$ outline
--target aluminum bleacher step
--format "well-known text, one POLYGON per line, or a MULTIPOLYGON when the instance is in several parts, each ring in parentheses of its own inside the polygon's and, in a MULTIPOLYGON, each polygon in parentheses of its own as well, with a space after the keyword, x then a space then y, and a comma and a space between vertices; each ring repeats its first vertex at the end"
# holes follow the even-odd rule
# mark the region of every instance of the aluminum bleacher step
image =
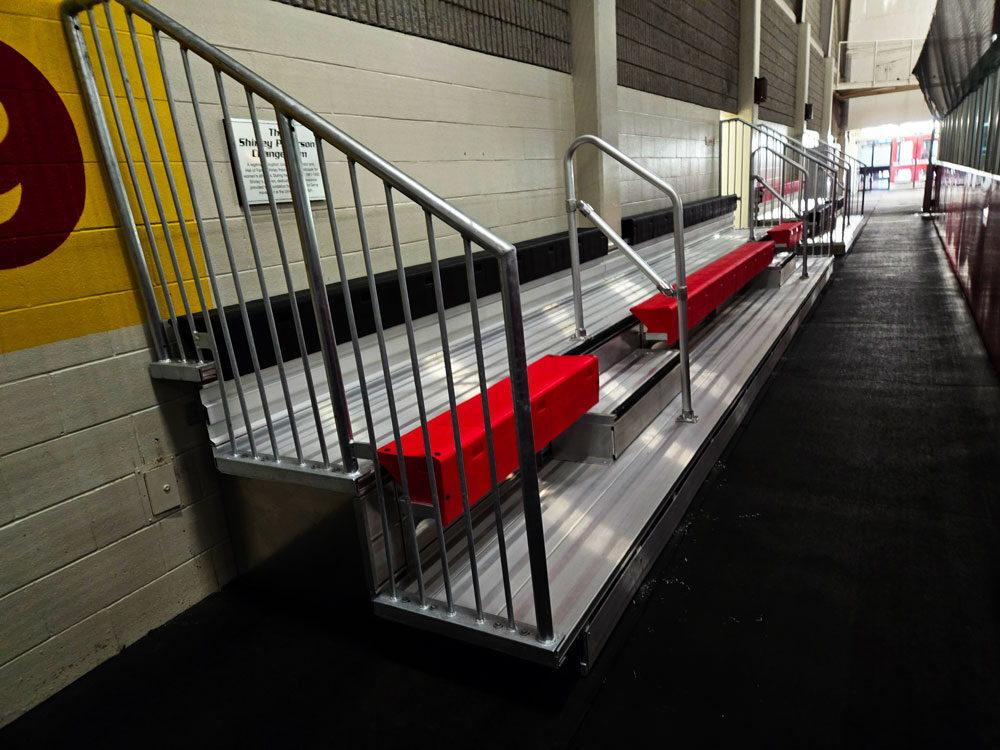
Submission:
MULTIPOLYGON (((528 368, 535 447, 537 452, 550 443, 599 401, 598 359, 591 355, 560 356, 548 355, 530 364, 528 368)), ((451 411, 446 411, 428 420, 427 429, 434 474, 434 483, 444 525, 449 523, 464 513, 458 454, 451 411)), ((470 507, 489 492, 492 487, 482 400, 479 395, 457 404, 456 411, 468 500, 470 507)), ((497 481, 501 481, 518 468, 519 464, 511 385, 509 377, 488 388, 489 416, 495 455, 497 481)), ((432 487, 429 480, 423 430, 418 427, 401 436, 403 462, 406 472, 406 486, 413 502, 428 505, 433 504, 432 487)), ((378 449, 379 462, 392 476, 399 486, 404 487, 394 440, 378 449)))
POLYGON ((599 361, 601 386, 599 401, 552 443, 553 457, 561 460, 608 463, 617 459, 648 425, 680 393, 679 353, 664 342, 647 342, 634 319, 629 318, 624 326, 595 345, 591 352, 599 361))

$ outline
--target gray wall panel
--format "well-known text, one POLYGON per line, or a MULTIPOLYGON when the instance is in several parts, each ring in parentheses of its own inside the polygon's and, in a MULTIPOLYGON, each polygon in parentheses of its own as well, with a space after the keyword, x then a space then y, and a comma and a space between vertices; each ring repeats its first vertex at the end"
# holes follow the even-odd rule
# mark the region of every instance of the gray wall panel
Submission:
POLYGON ((813 104, 813 119, 807 124, 811 129, 818 130, 823 118, 825 78, 825 59, 812 48, 810 60, 809 85, 808 101, 813 104))
POLYGON ((568 0, 273 0, 280 3, 337 16, 404 33, 427 38, 484 53, 565 72, 570 72, 568 0))
POLYGON ((763 119, 782 124, 792 126, 795 95, 796 61, 798 32, 795 23, 779 8, 774 0, 762 0, 760 75, 768 79, 768 100, 760 105, 760 115, 763 119))
POLYGON ((737 108, 737 93, 739 30, 739 0, 710 0, 694 3, 683 0, 617 0, 618 83, 623 86, 712 108, 733 111, 737 108))

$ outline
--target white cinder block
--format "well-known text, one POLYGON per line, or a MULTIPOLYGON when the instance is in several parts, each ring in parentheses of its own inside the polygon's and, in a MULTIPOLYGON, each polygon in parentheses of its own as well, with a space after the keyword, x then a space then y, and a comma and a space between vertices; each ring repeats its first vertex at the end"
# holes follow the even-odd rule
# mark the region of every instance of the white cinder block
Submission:
POLYGON ((156 381, 156 390, 147 370, 152 356, 147 349, 55 372, 52 377, 54 399, 49 408, 61 413, 66 432, 73 432, 154 405, 158 399, 175 397, 191 390, 183 384, 156 381))
POLYGON ((121 328, 108 332, 110 338, 113 354, 118 355, 149 349, 151 345, 148 336, 145 325, 137 325, 121 328))
POLYGON ((0 726, 5 725, 120 651, 108 613, 102 610, 0 667, 0 726))
POLYGON ((151 520, 145 506, 143 498, 143 489, 137 476, 133 474, 75 498, 71 503, 81 505, 85 509, 96 547, 101 548, 122 539, 142 527, 151 520))
POLYGON ((41 346, 10 352, 0 355, 0 383, 6 383, 111 356, 114 352, 112 348, 110 335, 104 332, 68 339, 41 346))
POLYGON ((4 429, 0 431, 0 456, 58 436, 63 432, 63 426, 58 409, 54 407, 58 402, 53 391, 52 381, 49 375, 40 375, 0 386, 0 414, 4 415, 4 429))
POLYGON ((96 545, 86 505, 76 501, 69 501, 0 528, 0 544, 5 562, 0 568, 0 597, 93 551, 96 545))
POLYGON ((42 642, 46 638, 56 635, 163 574, 166 570, 159 542, 159 535, 155 527, 147 527, 114 544, 96 551, 0 599, 0 663, 4 663, 42 642))
POLYGON ((222 542, 226 536, 226 528, 220 499, 215 495, 175 512, 159 520, 156 525, 160 535, 160 543, 167 569, 170 569, 222 542))
POLYGON ((132 644, 153 629, 173 618, 219 588, 211 552, 206 552, 184 562, 157 579, 124 597, 107 610, 118 642, 122 648, 132 644))
POLYGON ((164 461, 206 440, 205 430, 200 411, 191 399, 183 398, 140 411, 131 416, 133 427, 141 462, 146 466, 151 466, 164 461))
POLYGON ((13 507, 13 516, 19 518, 131 473, 140 460, 131 418, 123 417, 0 457, 0 468, 11 490, 0 498, 0 510, 6 503, 13 507))

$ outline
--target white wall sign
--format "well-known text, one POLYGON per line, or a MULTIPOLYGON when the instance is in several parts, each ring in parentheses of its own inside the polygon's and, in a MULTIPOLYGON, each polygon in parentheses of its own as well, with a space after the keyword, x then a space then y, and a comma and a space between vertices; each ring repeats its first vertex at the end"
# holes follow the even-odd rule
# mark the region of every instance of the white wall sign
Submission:
MULTIPOLYGON (((276 202, 288 202, 292 201, 279 129, 276 121, 259 120, 262 143, 259 148, 251 119, 232 118, 230 135, 235 145, 239 171, 245 197, 250 205, 267 204, 268 200, 259 151, 263 150, 274 196, 276 202)), ((322 200, 324 196, 315 137, 309 130, 296 130, 309 200, 322 200)))

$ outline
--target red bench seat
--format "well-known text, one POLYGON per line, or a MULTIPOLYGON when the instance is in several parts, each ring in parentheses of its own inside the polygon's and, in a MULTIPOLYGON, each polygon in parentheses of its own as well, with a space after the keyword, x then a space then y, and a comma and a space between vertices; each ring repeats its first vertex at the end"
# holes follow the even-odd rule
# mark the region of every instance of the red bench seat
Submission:
MULTIPOLYGON (((688 276, 688 328, 692 327, 702 320, 770 264, 774 255, 774 240, 747 243, 688 276)), ((644 324, 651 333, 666 333, 668 343, 676 342, 679 334, 677 299, 658 293, 652 297, 631 308, 631 312, 644 324)))
POLYGON ((767 231, 768 236, 774 241, 776 245, 782 245, 790 250, 801 241, 803 233, 803 223, 798 221, 793 222, 785 222, 771 228, 767 231))
MULTIPOLYGON (((592 355, 564 356, 548 355, 530 364, 528 368, 535 450, 540 450, 565 430, 599 401, 598 360, 592 355)), ((464 513, 451 411, 447 411, 428 420, 428 435, 432 454, 434 475, 443 522, 447 524, 464 513)), ((481 396, 478 392, 474 397, 458 404, 456 408, 470 507, 492 489, 481 396)), ((519 467, 519 462, 510 378, 506 378, 487 389, 498 480, 502 480, 519 467)), ((402 436, 401 441, 410 495, 414 502, 432 504, 432 499, 422 429, 418 427, 402 436)), ((378 449, 379 463, 402 485, 394 440, 378 449)))

